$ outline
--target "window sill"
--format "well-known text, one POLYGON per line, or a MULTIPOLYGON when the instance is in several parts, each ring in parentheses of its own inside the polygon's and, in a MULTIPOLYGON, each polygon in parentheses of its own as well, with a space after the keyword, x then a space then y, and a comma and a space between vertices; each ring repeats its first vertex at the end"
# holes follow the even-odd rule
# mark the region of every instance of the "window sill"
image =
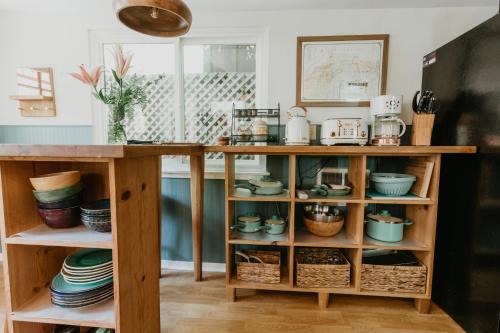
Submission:
MULTIPOLYGON (((190 171, 162 171, 162 178, 181 179, 190 179, 190 171)), ((236 180, 248 180, 248 179, 262 176, 269 175, 269 172, 253 171, 245 171, 236 173, 236 180)), ((205 171, 204 179, 224 179, 224 172, 216 171, 205 171)))

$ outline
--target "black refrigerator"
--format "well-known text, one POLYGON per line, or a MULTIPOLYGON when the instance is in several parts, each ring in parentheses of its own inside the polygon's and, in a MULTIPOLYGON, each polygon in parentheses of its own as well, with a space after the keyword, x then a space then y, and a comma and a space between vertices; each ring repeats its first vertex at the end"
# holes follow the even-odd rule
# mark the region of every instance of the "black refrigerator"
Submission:
POLYGON ((447 312, 468 332, 499 332, 500 288, 500 14, 497 15, 424 57, 423 69, 422 90, 432 90, 441 103, 433 134, 433 145, 478 145, 478 155, 443 155, 442 165, 436 246, 435 268, 433 280, 433 300, 447 312))

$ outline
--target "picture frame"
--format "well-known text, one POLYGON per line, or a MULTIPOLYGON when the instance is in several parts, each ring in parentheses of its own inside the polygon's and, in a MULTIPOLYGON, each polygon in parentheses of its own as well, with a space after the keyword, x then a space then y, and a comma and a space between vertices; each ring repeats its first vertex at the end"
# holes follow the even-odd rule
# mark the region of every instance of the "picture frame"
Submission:
POLYGON ((317 36, 297 37, 296 96, 296 104, 305 107, 366 107, 370 105, 370 98, 385 94, 386 90, 389 38, 388 34, 372 35, 317 36))

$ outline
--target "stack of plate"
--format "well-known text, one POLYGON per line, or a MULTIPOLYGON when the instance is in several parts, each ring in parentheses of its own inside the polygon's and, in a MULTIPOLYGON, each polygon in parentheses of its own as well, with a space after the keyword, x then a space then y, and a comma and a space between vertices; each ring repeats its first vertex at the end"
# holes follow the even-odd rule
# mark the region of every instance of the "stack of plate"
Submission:
POLYGON ((95 231, 102 232, 111 232, 111 220, 110 199, 104 199, 93 202, 87 203, 81 206, 81 219, 85 226, 90 229, 95 231))
POLYGON ((111 250, 97 249, 83 249, 74 253, 66 258, 60 273, 52 280, 51 287, 51 299, 53 304, 63 307, 74 308, 79 307, 83 307, 99 303, 113 297, 113 278, 112 255, 111 250))

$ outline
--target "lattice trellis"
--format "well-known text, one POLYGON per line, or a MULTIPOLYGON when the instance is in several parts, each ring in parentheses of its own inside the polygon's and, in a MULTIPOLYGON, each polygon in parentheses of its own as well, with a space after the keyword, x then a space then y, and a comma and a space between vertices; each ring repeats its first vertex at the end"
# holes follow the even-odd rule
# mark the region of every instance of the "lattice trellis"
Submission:
MULTIPOLYGON (((252 105, 255 103, 256 86, 256 77, 255 73, 245 72, 225 72, 221 73, 187 74, 185 77, 184 85, 185 93, 185 137, 188 142, 199 142, 212 144, 217 136, 229 136, 230 134, 232 104, 236 102, 243 102, 252 105)), ((210 160, 223 159, 223 154, 217 153, 207 154, 206 158, 210 160)), ((243 159, 254 159, 248 156, 243 159)))
MULTIPOLYGON (((143 140, 175 141, 175 83, 173 75, 166 75, 155 84, 150 86, 146 92, 150 101, 144 110, 137 110, 133 119, 128 119, 126 127, 127 135, 130 139, 143 140)), ((156 79, 158 76, 150 76, 149 79, 156 79)))
MULTIPOLYGON (((214 143, 216 136, 230 136, 231 112, 233 103, 242 102, 251 105, 255 104, 256 86, 256 73, 242 72, 223 72, 218 73, 186 74, 184 79, 185 109, 185 140, 189 142, 214 143)), ((129 119, 126 125, 127 135, 129 139, 147 140, 175 141, 175 80, 173 75, 165 75, 157 84, 149 87, 147 92, 150 102, 144 110, 137 110, 133 119, 129 119)), ((205 157, 210 160, 218 160, 224 158, 222 153, 212 153, 205 157)), ((255 156, 238 156, 238 159, 253 160, 255 156)), ((154 75, 148 79, 156 79, 154 75)))

